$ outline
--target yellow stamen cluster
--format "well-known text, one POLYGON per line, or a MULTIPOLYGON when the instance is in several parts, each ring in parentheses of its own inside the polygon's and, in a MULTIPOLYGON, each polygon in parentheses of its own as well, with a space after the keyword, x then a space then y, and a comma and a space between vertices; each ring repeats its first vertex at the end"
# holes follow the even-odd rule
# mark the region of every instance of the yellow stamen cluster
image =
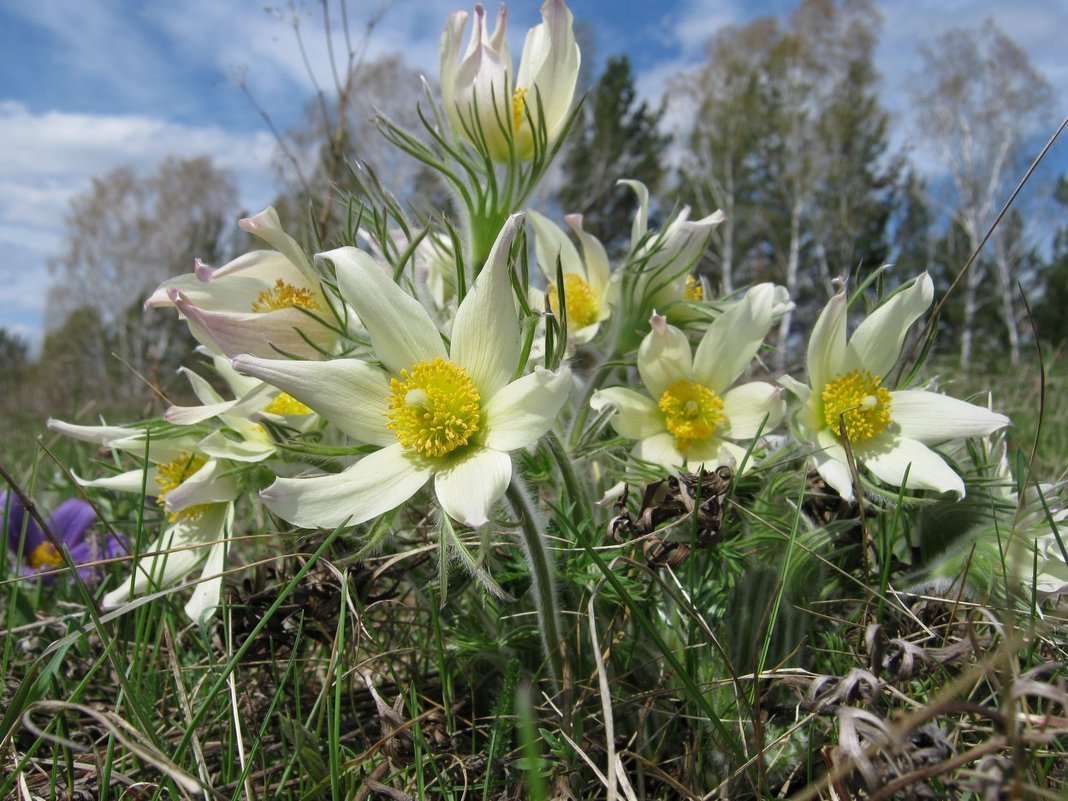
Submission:
MULTIPOLYGON (((572 331, 596 323, 598 316, 598 304, 592 288, 581 276, 575 273, 565 273, 564 278, 565 302, 569 327, 572 331)), ((559 304, 559 293, 555 283, 550 283, 548 287, 550 308, 558 317, 560 313, 559 304)))
POLYGON ((675 438, 675 448, 685 454, 691 441, 704 439, 712 435, 725 417, 723 413, 724 404, 722 400, 713 390, 689 380, 678 380, 666 389, 659 399, 658 406, 665 415, 666 428, 675 438))
POLYGON ((43 542, 33 549, 26 557, 26 561, 29 566, 34 569, 45 569, 57 567, 63 564, 63 559, 61 554, 51 542, 43 542))
POLYGON ((281 392, 266 406, 261 410, 265 413, 283 415, 307 415, 312 413, 311 409, 285 392, 281 392))
POLYGON ((519 130, 525 119, 526 113, 526 98, 529 90, 526 88, 516 88, 513 93, 512 98, 512 113, 513 131, 519 130))
POLYGON ((480 395, 478 390, 464 368, 439 357, 430 362, 419 362, 409 370, 402 371, 399 379, 392 379, 387 428, 394 433, 401 444, 428 457, 441 457, 465 445, 479 430, 481 419, 480 395))
POLYGON ((840 435, 840 416, 844 421, 845 434, 851 444, 858 444, 867 441, 884 431, 892 423, 890 391, 880 385, 881 377, 866 370, 854 369, 825 385, 822 394, 825 423, 834 434, 840 435))
POLYGON ((321 310, 321 306, 314 298, 311 290, 307 288, 294 286, 281 279, 277 279, 274 286, 268 290, 261 291, 252 305, 251 311, 260 313, 295 307, 313 311, 321 310))
MULTIPOLYGON (((183 453, 170 462, 157 465, 157 475, 155 480, 159 488, 157 503, 161 508, 165 508, 167 495, 204 466, 207 460, 203 455, 183 453)), ((181 518, 190 519, 196 519, 203 511, 203 505, 186 508, 179 512, 168 512, 168 518, 172 523, 181 518)))
POLYGON ((685 285, 684 296, 688 301, 698 302, 703 300, 703 288, 701 283, 693 275, 687 275, 685 285))

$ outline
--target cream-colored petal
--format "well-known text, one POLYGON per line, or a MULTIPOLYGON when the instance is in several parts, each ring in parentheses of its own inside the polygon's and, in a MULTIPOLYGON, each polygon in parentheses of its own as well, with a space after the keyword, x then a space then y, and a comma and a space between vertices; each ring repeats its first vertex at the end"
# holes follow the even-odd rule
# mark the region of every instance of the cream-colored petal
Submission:
POLYGON ((910 285, 901 290, 869 315, 857 328, 849 340, 847 358, 847 370, 863 369, 885 378, 897 361, 908 330, 917 319, 926 312, 933 299, 933 282, 925 271, 910 285))
POLYGON ((509 270, 509 249, 523 221, 523 216, 518 214, 509 217, 498 236, 481 272, 457 310, 452 329, 451 358, 453 362, 465 368, 484 399, 491 398, 512 379, 517 370, 522 344, 509 270))
POLYGON ((559 414, 571 391, 571 374, 567 366, 556 372, 538 366, 534 372, 512 382, 495 394, 484 407, 486 433, 485 446, 496 451, 506 452, 531 445, 546 433, 559 414))
POLYGON ((606 250, 601 242, 591 234, 584 231, 583 224, 583 214, 570 214, 564 218, 577 236, 582 247, 582 259, 585 266, 587 280, 591 288, 598 297, 606 296, 611 278, 610 265, 606 250))
POLYGON ((811 395, 811 389, 808 385, 801 382, 788 375, 778 377, 778 383, 797 397, 801 404, 807 404, 811 395))
POLYGON ((239 221, 239 227, 244 231, 252 234, 262 239, 300 269, 304 275, 309 276, 313 275, 310 260, 296 240, 283 230, 277 213, 274 208, 269 206, 262 211, 250 217, 239 221))
POLYGON ((847 301, 844 293, 838 293, 830 300, 821 313, 811 333, 807 353, 807 365, 809 384, 815 393, 821 393, 826 384, 842 373, 848 371, 845 366, 846 348, 846 319, 847 301))
POLYGON ((140 494, 144 490, 147 495, 154 495, 157 488, 156 479, 158 472, 155 466, 150 466, 146 469, 137 469, 101 478, 90 480, 85 479, 73 473, 75 479, 80 486, 106 489, 140 494))
POLYGON ((691 352, 689 342, 681 330, 663 322, 664 318, 654 315, 651 332, 643 339, 637 354, 637 366, 643 382, 651 397, 658 400, 666 389, 678 380, 692 380, 693 373, 691 352))
POLYGON ((599 412, 608 407, 614 408, 617 413, 610 418, 611 426, 622 436, 633 439, 645 439, 666 431, 664 415, 652 399, 633 390, 621 387, 611 387, 594 392, 590 402, 591 408, 599 412))
POLYGON ((541 7, 542 23, 531 28, 527 33, 516 78, 516 86, 529 88, 528 103, 535 104, 535 92, 539 95, 544 114, 543 119, 550 143, 555 139, 570 109, 576 87, 581 61, 580 51, 574 35, 572 14, 562 0, 545 0, 541 7))
POLYGON ((638 197, 638 206, 632 226, 631 241, 631 250, 636 249, 648 230, 649 191, 645 184, 638 180, 622 179, 616 183, 630 187, 638 197))
POLYGON ((399 506, 415 494, 429 479, 435 468, 431 463, 411 454, 398 443, 366 456, 341 473, 306 478, 278 479, 268 488, 260 493, 260 497, 273 513, 295 525, 306 528, 334 528, 343 524, 354 525, 379 516, 399 506))
POLYGON ((570 273, 578 275, 587 281, 586 271, 578 252, 574 245, 562 229, 540 213, 531 210, 526 213, 535 231, 535 252, 538 265, 549 284, 557 281, 557 262, 559 258, 561 270, 566 274, 570 273))
POLYGON ((315 258, 327 260, 334 265, 340 293, 356 312, 369 334, 376 356, 394 376, 422 361, 431 361, 436 358, 448 359, 448 354, 441 336, 429 315, 419 302, 404 291, 370 255, 354 247, 344 247, 319 254, 315 258))
POLYGON ((837 491, 842 498, 847 501, 852 501, 855 496, 852 477, 847 464, 843 459, 836 458, 828 452, 815 452, 813 456, 813 462, 818 473, 830 487, 837 491))
MULTIPOLYGON (((698 449, 691 448, 687 455, 687 469, 695 473, 702 469, 710 473, 723 465, 735 470, 739 468, 749 449, 716 437, 709 439, 706 445, 698 449)), ((745 464, 745 472, 753 467, 753 461, 751 457, 745 464)))
POLYGON ((360 442, 378 445, 388 445, 396 442, 396 438, 386 427, 390 391, 388 376, 378 368, 356 359, 338 359, 323 361, 278 360, 241 356, 234 360, 235 368, 282 390, 321 415, 344 432, 360 442))
POLYGON ((504 494, 512 475, 512 464, 509 455, 493 449, 479 449, 437 472, 435 476, 435 492, 443 510, 454 520, 477 529, 487 524, 493 506, 504 494))
POLYGON ((259 357, 280 359, 292 356, 308 359, 322 359, 322 353, 333 349, 338 335, 318 319, 327 319, 324 312, 309 313, 292 307, 262 313, 221 311, 211 311, 199 308, 180 295, 175 301, 176 306, 185 318, 190 331, 199 342, 214 353, 232 358, 240 354, 251 354, 259 357))
POLYGON ((750 439, 759 433, 767 434, 783 420, 786 408, 781 389, 771 384, 760 382, 751 382, 732 389, 723 396, 725 422, 716 433, 722 436, 737 440, 750 439))
POLYGON ((260 462, 275 454, 277 449, 275 445, 264 435, 262 439, 232 439, 221 431, 215 431, 205 437, 198 445, 198 450, 215 459, 227 459, 240 462, 260 462))
POLYGON ((731 305, 708 327, 694 354, 693 368, 695 380, 721 394, 745 372, 758 351, 773 324, 776 299, 775 286, 769 282, 752 287, 741 300, 731 305))
POLYGON ((230 468, 216 459, 209 459, 197 471, 187 478, 177 487, 167 493, 165 499, 165 509, 169 512, 178 512, 193 506, 230 501, 234 500, 238 493, 238 486, 233 476, 227 474, 230 468))
POLYGON ((207 624, 219 604, 224 575, 223 574, 229 543, 228 535, 232 528, 233 514, 233 507, 229 504, 229 513, 223 528, 219 532, 215 542, 210 548, 200 579, 184 609, 188 617, 202 627, 207 624))
POLYGON ((893 422, 898 425, 901 436, 928 444, 970 437, 985 436, 1008 425, 1010 421, 1008 417, 989 410, 945 395, 919 390, 903 390, 891 392, 891 415, 893 422))
POLYGON ((682 467, 686 458, 674 447, 674 436, 665 431, 641 440, 637 443, 632 452, 634 456, 642 460, 656 464, 671 470, 682 467))
POLYGON ((952 492, 962 498, 965 493, 964 481, 941 457, 921 442, 903 437, 884 434, 870 441, 854 447, 854 455, 879 479, 894 487, 904 486, 908 489, 927 489, 942 492, 952 492), (907 484, 903 484, 906 471, 908 472, 907 484))

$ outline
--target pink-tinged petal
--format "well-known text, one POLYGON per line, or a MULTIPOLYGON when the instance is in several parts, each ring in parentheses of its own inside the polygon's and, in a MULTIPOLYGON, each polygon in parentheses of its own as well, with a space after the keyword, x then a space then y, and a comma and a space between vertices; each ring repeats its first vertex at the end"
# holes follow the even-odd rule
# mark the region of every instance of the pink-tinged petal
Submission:
POLYGON ((356 359, 336 359, 318 362, 290 360, 259 359, 250 356, 240 356, 232 362, 237 371, 251 375, 284 391, 319 414, 358 441, 376 445, 389 445, 396 442, 396 437, 386 429, 390 391, 388 376, 378 368, 356 359))
POLYGON ((198 341, 214 353, 231 358, 243 353, 266 358, 286 358, 290 356, 309 359, 322 359, 322 351, 331 351, 337 336, 333 331, 310 314, 295 308, 288 308, 262 313, 246 312, 209 311, 196 307, 179 294, 174 304, 187 321, 190 331, 198 341))
POLYGON ((776 290, 773 284, 765 283, 752 287, 743 298, 729 307, 708 327, 694 354, 693 368, 695 381, 721 394, 745 372, 758 352, 773 323, 776 300, 776 290))
POLYGON ((598 412, 610 407, 616 409, 616 414, 610 418, 610 422, 615 431, 622 436, 632 439, 643 439, 666 432, 664 414, 658 407, 656 402, 644 395, 629 389, 620 387, 612 387, 595 392, 590 402, 591 408, 598 412))
POLYGON ((751 382, 732 389, 723 396, 725 421, 717 433, 722 436, 737 440, 751 439, 759 433, 766 434, 779 425, 785 415, 786 408, 781 389, 771 384, 760 382, 751 382))
POLYGON ((492 449, 479 449, 437 472, 435 476, 435 492, 443 510, 454 520, 477 529, 487 524, 493 506, 504 494, 512 475, 512 464, 509 455, 492 449))
POLYGON ((664 318, 655 314, 651 320, 652 330, 643 340, 638 350, 637 361, 638 370, 644 384, 651 397, 658 399, 674 383, 680 380, 692 380, 693 369, 691 352, 689 343, 682 331, 666 323, 664 318))
POLYGON ((574 94, 581 61, 580 51, 574 35, 572 14, 562 0, 546 0, 541 7, 542 23, 530 29, 525 40, 515 85, 529 89, 528 103, 533 104, 535 92, 540 94, 544 115, 543 121, 550 141, 554 140, 570 109, 574 94))
POLYGON ((282 228, 278 215, 273 207, 268 207, 259 213, 248 218, 239 221, 239 227, 244 231, 252 234, 260 238, 298 267, 304 275, 309 276, 313 274, 310 260, 300 245, 289 235, 282 228))
POLYGON ((485 400, 491 398, 512 379, 517 370, 522 345, 512 286, 509 276, 509 249, 523 222, 523 215, 517 214, 508 218, 497 237, 482 271, 458 308, 452 328, 451 360, 465 369, 485 400))
POLYGON ((897 361, 908 330, 916 320, 926 312, 933 299, 933 283, 927 273, 923 273, 910 285, 902 289, 868 316, 856 329, 848 344, 847 369, 865 369, 874 374, 885 378, 897 361))
POLYGON ((675 448, 673 435, 665 431, 639 441, 631 452, 636 458, 659 465, 671 471, 683 466, 686 458, 675 448))
POLYGON ((910 489, 926 489, 941 492, 952 492, 962 498, 965 493, 964 481, 940 456, 921 442, 903 437, 884 435, 854 447, 854 453, 869 471, 888 485, 910 489), (907 485, 903 482, 908 471, 907 485))
POLYGON ((920 390, 903 390, 891 392, 891 417, 898 426, 901 436, 927 444, 932 444, 949 440, 971 437, 985 436, 1008 425, 1011 421, 1006 416, 948 396, 920 390))
POLYGON ((807 367, 810 387, 818 394, 822 392, 824 386, 841 374, 848 371, 845 364, 846 356, 846 321, 847 301, 844 293, 838 293, 830 300, 821 313, 810 336, 807 354, 807 367))
POLYGON ((571 371, 565 367, 555 373, 537 366, 534 372, 512 382, 496 393, 484 407, 484 415, 486 431, 485 446, 490 449, 505 452, 531 445, 546 433, 558 416, 571 391, 571 371))
POLYGON ((413 496, 429 479, 435 470, 432 465, 407 451, 398 443, 366 456, 341 473, 308 478, 278 479, 259 496, 273 513, 295 525, 306 528, 334 528, 341 525, 355 525, 377 517, 397 507, 413 496))
POLYGON ((239 492, 238 484, 232 475, 227 475, 228 468, 216 459, 210 459, 177 487, 167 493, 165 499, 165 509, 169 512, 178 512, 193 506, 234 501, 239 492))
POLYGON ((429 362, 437 358, 448 360, 448 355, 442 337, 423 306, 393 281, 384 268, 365 252, 353 247, 344 247, 317 255, 334 265, 341 294, 352 307, 369 333, 375 354, 390 372, 397 375, 423 361, 429 362))

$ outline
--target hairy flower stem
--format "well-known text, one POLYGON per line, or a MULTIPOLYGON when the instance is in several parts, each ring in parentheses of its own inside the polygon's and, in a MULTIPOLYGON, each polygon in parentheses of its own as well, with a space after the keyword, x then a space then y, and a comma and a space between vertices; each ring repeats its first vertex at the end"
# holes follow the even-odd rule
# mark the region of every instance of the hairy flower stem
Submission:
POLYGON ((539 627, 555 690, 559 688, 565 676, 565 654, 557 605, 551 555, 544 528, 544 518, 540 515, 520 478, 513 476, 507 491, 507 497, 519 521, 524 554, 531 572, 532 582, 531 588, 537 613, 539 627))
POLYGON ((547 434, 545 440, 559 469, 568 498, 572 505, 572 519, 576 526, 579 520, 583 519, 583 511, 591 509, 587 498, 573 468, 573 459, 555 431, 550 430, 547 434))

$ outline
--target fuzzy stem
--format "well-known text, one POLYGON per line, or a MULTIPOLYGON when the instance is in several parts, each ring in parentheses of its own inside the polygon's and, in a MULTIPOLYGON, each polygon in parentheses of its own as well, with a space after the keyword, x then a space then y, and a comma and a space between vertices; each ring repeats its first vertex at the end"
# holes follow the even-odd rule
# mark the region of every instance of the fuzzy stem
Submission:
POLYGON ((544 530, 544 524, 520 478, 513 476, 507 491, 507 497, 519 521, 524 554, 531 572, 532 583, 531 588, 536 608, 540 632, 554 683, 559 686, 565 675, 564 643, 560 635, 560 618, 557 606, 551 555, 544 530))

